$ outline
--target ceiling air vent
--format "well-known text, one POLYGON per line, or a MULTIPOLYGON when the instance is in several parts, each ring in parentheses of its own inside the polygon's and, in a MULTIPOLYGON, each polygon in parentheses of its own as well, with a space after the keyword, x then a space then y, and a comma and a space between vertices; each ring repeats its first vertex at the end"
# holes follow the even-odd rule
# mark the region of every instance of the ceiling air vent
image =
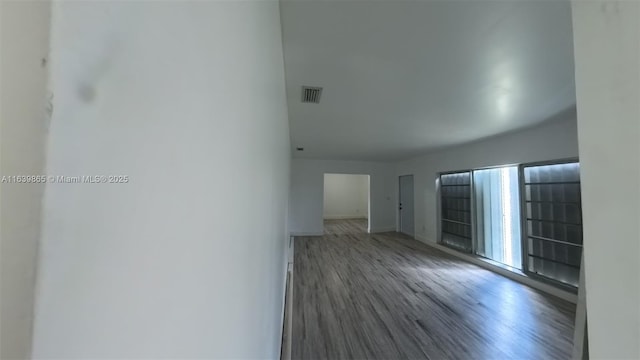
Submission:
POLYGON ((316 103, 316 104, 320 102, 320 100, 322 92, 322 87, 313 87, 303 86, 302 89, 302 102, 305 103, 316 103))

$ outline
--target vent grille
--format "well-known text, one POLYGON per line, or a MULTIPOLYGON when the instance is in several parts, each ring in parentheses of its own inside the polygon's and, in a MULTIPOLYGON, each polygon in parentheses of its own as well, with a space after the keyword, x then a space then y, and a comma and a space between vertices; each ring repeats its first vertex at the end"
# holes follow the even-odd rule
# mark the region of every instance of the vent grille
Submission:
POLYGON ((320 102, 320 100, 322 92, 322 87, 313 87, 303 86, 302 89, 302 102, 305 103, 316 103, 316 104, 320 102))

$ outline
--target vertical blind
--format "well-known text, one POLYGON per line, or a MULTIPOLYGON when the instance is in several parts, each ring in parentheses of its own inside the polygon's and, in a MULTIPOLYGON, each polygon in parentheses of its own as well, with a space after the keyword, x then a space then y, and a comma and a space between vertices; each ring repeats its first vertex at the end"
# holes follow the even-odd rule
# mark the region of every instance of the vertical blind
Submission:
POLYGON ((522 259, 520 221, 520 207, 518 185, 518 166, 491 169, 473 171, 473 181, 475 204, 476 229, 477 239, 476 254, 483 256, 518 269, 522 269, 522 259))

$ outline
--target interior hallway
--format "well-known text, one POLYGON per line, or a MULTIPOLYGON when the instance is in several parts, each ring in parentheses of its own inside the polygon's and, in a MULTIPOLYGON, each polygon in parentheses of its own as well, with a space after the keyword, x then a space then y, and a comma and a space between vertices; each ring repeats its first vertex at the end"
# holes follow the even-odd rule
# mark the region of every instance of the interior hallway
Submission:
POLYGON ((295 241, 292 347, 292 359, 397 359, 401 358, 462 359, 476 358, 493 359, 566 359, 571 357, 575 305, 541 293, 526 286, 448 255, 398 233, 367 234, 362 220, 332 220, 325 223, 325 235, 321 237, 298 237, 295 241))

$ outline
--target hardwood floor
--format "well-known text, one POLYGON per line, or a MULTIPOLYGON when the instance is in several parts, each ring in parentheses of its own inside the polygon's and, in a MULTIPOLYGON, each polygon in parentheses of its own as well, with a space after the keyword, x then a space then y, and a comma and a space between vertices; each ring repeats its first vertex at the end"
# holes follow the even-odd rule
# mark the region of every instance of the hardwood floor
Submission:
POLYGON ((326 223, 325 235, 321 237, 300 237, 295 240, 292 348, 292 359, 568 359, 571 355, 575 305, 549 296, 528 287, 458 259, 398 233, 367 234, 359 221, 331 221, 326 223))
POLYGON ((324 220, 324 235, 337 235, 358 234, 367 233, 368 221, 367 219, 351 219, 347 220, 324 220))

